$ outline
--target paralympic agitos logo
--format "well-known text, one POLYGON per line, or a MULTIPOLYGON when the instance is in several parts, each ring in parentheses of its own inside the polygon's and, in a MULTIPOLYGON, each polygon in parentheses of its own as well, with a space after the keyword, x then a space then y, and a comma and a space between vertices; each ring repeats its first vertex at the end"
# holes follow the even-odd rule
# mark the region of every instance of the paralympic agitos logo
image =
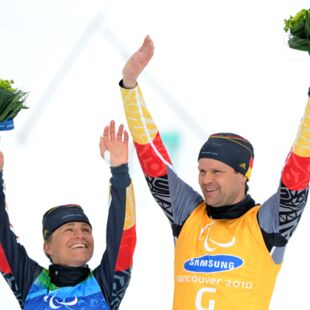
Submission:
POLYGON ((43 298, 45 302, 49 303, 49 307, 52 309, 57 309, 63 307, 67 308, 65 309, 71 309, 68 307, 77 305, 78 301, 78 299, 77 297, 71 298, 72 300, 64 302, 61 298, 57 297, 55 292, 55 294, 52 296, 47 295, 43 298))

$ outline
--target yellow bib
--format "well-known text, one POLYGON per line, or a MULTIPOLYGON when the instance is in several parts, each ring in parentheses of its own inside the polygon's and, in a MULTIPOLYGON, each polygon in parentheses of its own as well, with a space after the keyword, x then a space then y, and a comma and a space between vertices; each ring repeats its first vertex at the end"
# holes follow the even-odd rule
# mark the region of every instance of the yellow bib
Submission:
POLYGON ((257 214, 260 206, 256 206, 239 218, 227 220, 217 220, 209 218, 206 213, 206 205, 203 203, 196 208, 184 224, 176 244, 175 253, 175 279, 174 310, 267 310, 268 308, 277 275, 281 266, 275 264, 264 242, 257 219, 257 214))

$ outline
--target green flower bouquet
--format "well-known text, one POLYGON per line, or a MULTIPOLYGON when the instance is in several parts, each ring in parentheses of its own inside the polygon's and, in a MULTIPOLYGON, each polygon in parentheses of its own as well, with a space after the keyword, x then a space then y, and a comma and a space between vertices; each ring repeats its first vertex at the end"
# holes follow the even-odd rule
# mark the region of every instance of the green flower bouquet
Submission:
POLYGON ((284 30, 289 33, 290 36, 288 42, 289 47, 295 49, 303 51, 308 51, 310 54, 310 9, 302 9, 294 16, 290 16, 289 19, 284 20, 285 27, 284 25, 284 30))
POLYGON ((14 128, 14 124, 13 120, 19 112, 23 109, 28 109, 25 105, 25 101, 28 95, 29 94, 12 86, 14 82, 13 80, 4 80, 0 79, 0 130, 10 130, 14 128))

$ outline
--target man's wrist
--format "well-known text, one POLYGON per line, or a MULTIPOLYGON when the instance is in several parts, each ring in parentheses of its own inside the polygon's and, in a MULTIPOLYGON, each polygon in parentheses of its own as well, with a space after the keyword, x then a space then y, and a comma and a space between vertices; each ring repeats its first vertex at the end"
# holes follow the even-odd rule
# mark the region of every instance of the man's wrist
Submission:
POLYGON ((136 87, 137 85, 137 81, 131 81, 123 78, 120 83, 120 86, 123 88, 128 89, 132 89, 136 87))

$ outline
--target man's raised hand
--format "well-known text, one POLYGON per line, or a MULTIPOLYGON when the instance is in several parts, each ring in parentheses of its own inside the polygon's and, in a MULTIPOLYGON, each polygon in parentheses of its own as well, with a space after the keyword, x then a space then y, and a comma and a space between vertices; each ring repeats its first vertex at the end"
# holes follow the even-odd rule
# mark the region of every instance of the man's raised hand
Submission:
POLYGON ((154 46, 152 41, 149 35, 147 35, 144 40, 142 45, 129 59, 124 67, 122 72, 123 74, 123 86, 126 88, 134 88, 137 84, 137 79, 140 74, 144 69, 152 57, 154 53, 154 46))

